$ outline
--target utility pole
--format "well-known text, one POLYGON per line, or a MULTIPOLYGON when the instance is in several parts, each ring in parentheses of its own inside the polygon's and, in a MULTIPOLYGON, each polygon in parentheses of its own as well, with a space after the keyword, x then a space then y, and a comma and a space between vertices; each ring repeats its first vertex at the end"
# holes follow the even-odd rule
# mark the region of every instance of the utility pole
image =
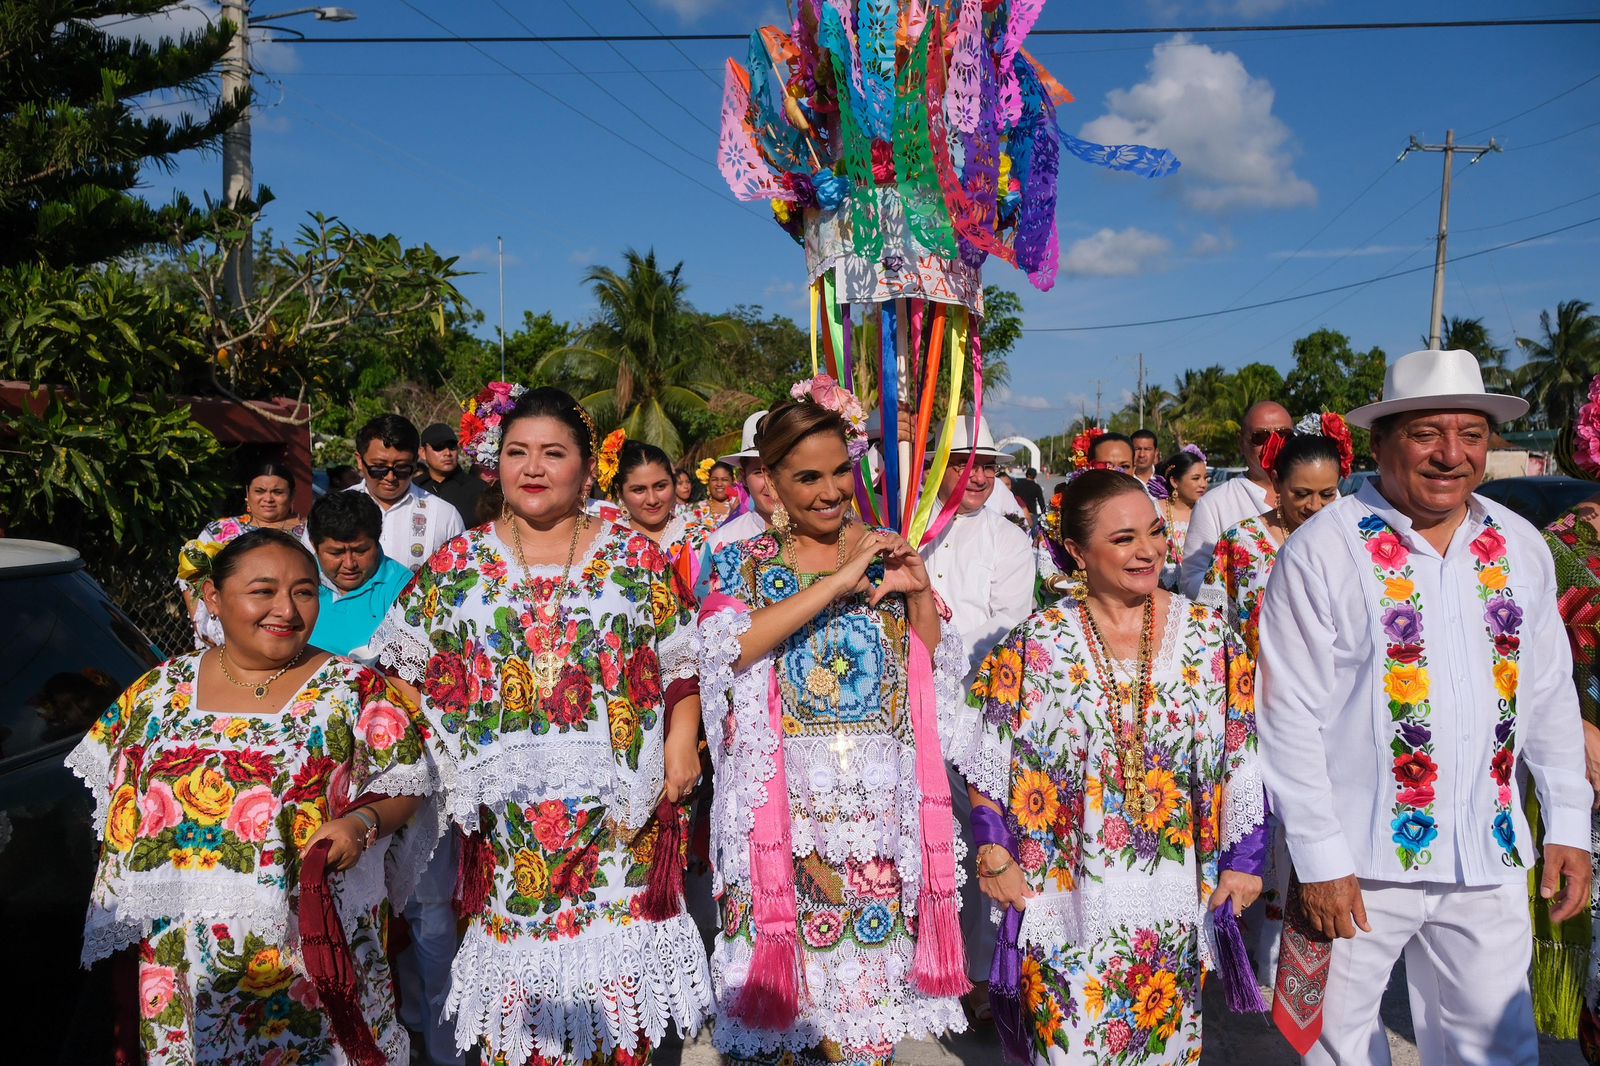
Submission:
POLYGON ((505 318, 504 283, 504 256, 503 237, 497 236, 499 275, 499 322, 500 344, 500 381, 506 381, 506 341, 505 318))
MULTIPOLYGON (((329 6, 297 8, 251 19, 250 0, 221 0, 221 16, 235 26, 235 32, 223 59, 221 71, 221 91, 223 101, 232 102, 250 91, 253 73, 249 39, 252 25, 260 26, 272 21, 308 14, 320 21, 342 22, 354 20, 356 15, 347 9, 329 6)), ((232 208, 251 197, 254 193, 250 105, 246 104, 236 122, 224 133, 222 148, 223 205, 232 208)), ((238 307, 253 294, 253 227, 245 226, 245 238, 237 249, 229 254, 224 267, 225 298, 231 306, 238 307)), ((297 37, 305 36, 288 27, 274 27, 297 37)))
POLYGON ((1458 152, 1473 153, 1469 166, 1474 165, 1489 153, 1503 151, 1493 138, 1484 146, 1456 145, 1453 130, 1447 130, 1445 142, 1439 145, 1424 145, 1413 136, 1398 160, 1402 160, 1413 151, 1442 153, 1444 161, 1430 319, 1428 348, 1436 350, 1440 347, 1443 310, 1445 265, 1447 254, 1448 225, 1454 155, 1458 152))
MULTIPOLYGON (((253 194, 251 122, 250 108, 246 106, 236 122, 224 133, 222 150, 223 204, 233 209, 253 194)), ((249 52, 249 0, 223 0, 220 14, 236 28, 221 66, 221 88, 223 101, 231 103, 249 92, 251 83, 251 66, 249 52)), ((247 226, 242 244, 229 253, 224 269, 224 283, 228 305, 237 308, 253 293, 253 229, 247 226)))
POLYGON ((1145 373, 1142 352, 1138 354, 1138 380, 1139 428, 1144 428, 1145 424, 1145 373))
POLYGON ((1096 402, 1094 427, 1101 428, 1101 406, 1102 384, 1101 379, 1096 379, 1096 402))

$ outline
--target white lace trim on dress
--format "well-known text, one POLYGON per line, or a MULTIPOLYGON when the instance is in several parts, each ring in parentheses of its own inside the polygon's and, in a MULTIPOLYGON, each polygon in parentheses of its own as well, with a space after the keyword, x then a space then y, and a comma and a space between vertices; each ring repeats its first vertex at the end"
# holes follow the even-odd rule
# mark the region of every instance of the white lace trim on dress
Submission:
MULTIPOLYGON (((790 1029, 779 1031, 751 1028, 725 1012, 718 1016, 712 1043, 722 1054, 747 1057, 781 1050, 804 1051, 826 1039, 855 1046, 931 1037, 967 1029, 966 1018, 957 999, 930 997, 918 991, 909 978, 915 943, 908 938, 900 942, 867 948, 845 940, 826 951, 802 950, 801 957, 805 969, 800 1016, 790 1029)), ((712 963, 712 974, 719 1003, 733 1002, 747 979, 754 949, 750 940, 718 938, 712 963)))
MULTIPOLYGON (((1177 922, 1200 928, 1204 915, 1194 867, 1174 867, 1169 876, 1136 876, 1116 878, 1108 884, 1080 888, 1068 893, 1044 893, 1028 901, 1018 937, 1019 947, 1038 947, 1048 952, 1064 947, 1088 946, 1103 941, 1119 929, 1147 928, 1163 922, 1177 922)), ((1203 964, 1208 970, 1216 967, 1204 937, 1198 937, 1203 964)))
POLYGON ((639 921, 609 932, 595 927, 574 939, 551 942, 525 937, 503 944, 476 922, 469 928, 452 966, 452 985, 444 1013, 455 1016, 457 1047, 464 1052, 483 1038, 508 1062, 524 1063, 535 1050, 548 1059, 585 1062, 598 1051, 636 1050, 639 1034, 658 1046, 670 1020, 684 1036, 697 1031, 713 1005, 703 944, 690 916, 682 914, 662 922, 639 921))

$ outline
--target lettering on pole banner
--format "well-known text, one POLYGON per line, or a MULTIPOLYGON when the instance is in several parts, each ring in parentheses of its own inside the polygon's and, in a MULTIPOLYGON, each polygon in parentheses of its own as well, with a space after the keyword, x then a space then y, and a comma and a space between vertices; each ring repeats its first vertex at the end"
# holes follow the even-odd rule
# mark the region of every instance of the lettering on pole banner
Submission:
POLYGON ((835 269, 839 301, 850 303, 881 303, 900 298, 920 298, 950 304, 960 304, 979 316, 983 313, 983 293, 980 272, 959 260, 946 259, 919 245, 910 234, 898 190, 889 186, 876 189, 884 238, 883 260, 877 263, 852 253, 849 232, 851 214, 848 199, 835 210, 807 209, 804 214, 804 242, 809 280, 815 280, 824 270, 835 269))

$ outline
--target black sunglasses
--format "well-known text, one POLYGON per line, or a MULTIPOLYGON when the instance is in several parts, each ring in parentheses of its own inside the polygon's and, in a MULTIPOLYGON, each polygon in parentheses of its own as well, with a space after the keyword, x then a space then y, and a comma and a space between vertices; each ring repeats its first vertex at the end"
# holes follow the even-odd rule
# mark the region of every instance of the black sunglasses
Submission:
POLYGON ((398 478, 403 480, 410 478, 416 469, 415 464, 397 464, 395 465, 368 465, 366 469, 369 476, 374 480, 383 481, 392 473, 398 478))
POLYGON ((1274 435, 1288 436, 1293 432, 1289 427, 1279 429, 1258 429, 1250 434, 1248 440, 1250 445, 1254 447, 1264 446, 1274 435))

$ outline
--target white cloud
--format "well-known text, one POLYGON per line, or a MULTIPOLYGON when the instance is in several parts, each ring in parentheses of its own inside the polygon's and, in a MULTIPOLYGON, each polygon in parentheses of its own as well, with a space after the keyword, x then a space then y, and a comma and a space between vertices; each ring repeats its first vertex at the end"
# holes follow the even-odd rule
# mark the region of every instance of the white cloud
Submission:
POLYGON ((591 246, 583 248, 575 249, 568 255, 568 261, 573 264, 586 267, 595 264, 600 254, 600 248, 591 246))
POLYGON ((1199 257, 1222 254, 1232 250, 1237 245, 1231 233, 1224 230, 1218 233, 1203 232, 1196 236, 1190 245, 1190 254, 1199 257))
POLYGON ((1275 93, 1270 81, 1251 76, 1237 54, 1217 51, 1180 36, 1156 46, 1145 82, 1106 94, 1107 113, 1085 125, 1082 137, 1109 144, 1134 142, 1172 149, 1184 166, 1174 178, 1186 201, 1197 209, 1212 211, 1253 207, 1284 208, 1315 202, 1316 189, 1292 171, 1292 131, 1273 112, 1275 93))
POLYGON ((1062 267, 1069 274, 1091 276, 1129 276, 1160 269, 1171 250, 1171 243, 1164 237, 1133 227, 1118 231, 1106 227, 1068 247, 1062 267))

